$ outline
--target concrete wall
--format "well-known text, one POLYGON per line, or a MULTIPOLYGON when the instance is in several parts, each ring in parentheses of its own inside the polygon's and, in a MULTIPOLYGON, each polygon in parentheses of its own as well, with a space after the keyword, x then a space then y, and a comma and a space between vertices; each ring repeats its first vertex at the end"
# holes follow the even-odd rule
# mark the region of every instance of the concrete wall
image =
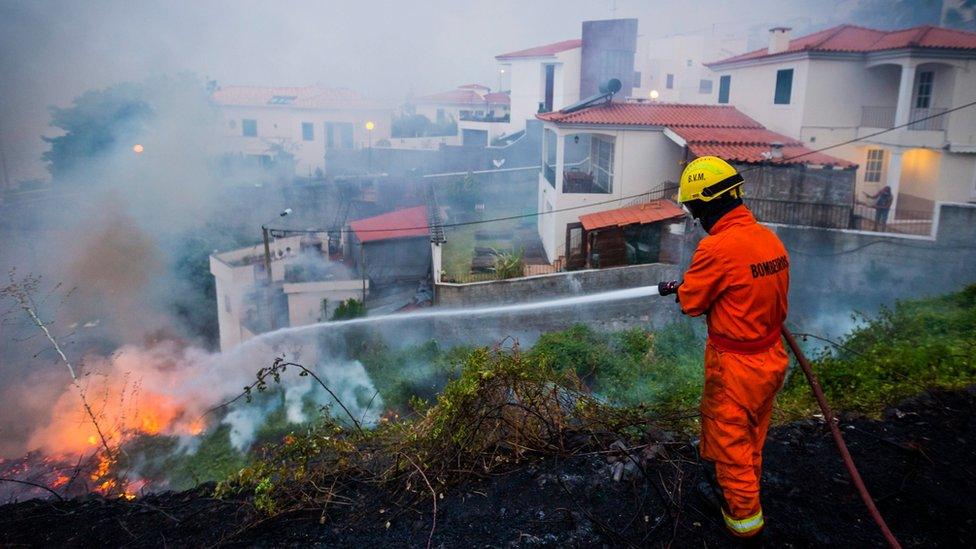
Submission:
MULTIPOLYGON (((927 237, 897 236, 859 231, 778 226, 771 226, 787 247, 791 258, 790 323, 798 330, 829 336, 840 336, 852 327, 851 316, 855 310, 874 315, 881 306, 892 306, 897 300, 937 295, 958 290, 976 282, 976 204, 940 204, 934 236, 927 237)), ((572 272, 510 280, 469 284, 438 284, 434 292, 439 307, 468 308, 544 300, 654 284, 662 280, 679 279, 703 233, 697 230, 686 235, 681 266, 657 264, 572 272)), ((509 334, 523 329, 556 330, 580 321, 604 328, 617 328, 638 325, 660 326, 681 318, 680 311, 671 299, 645 298, 587 306, 556 313, 551 310, 515 318, 509 334)))
POLYGON ((621 100, 630 96, 635 85, 634 76, 635 57, 638 26, 638 19, 615 19, 596 21, 583 21, 582 26, 581 70, 578 85, 580 98, 586 98, 600 93, 598 88, 612 78, 620 80, 622 87, 617 99, 621 100))
MULTIPOLYGON (((771 130, 794 138, 800 135, 803 124, 807 84, 809 80, 810 61, 788 55, 786 60, 775 59, 759 64, 717 71, 714 86, 718 87, 718 78, 723 75, 731 75, 729 103, 747 115, 753 118, 771 130), (794 69, 790 104, 782 105, 774 104, 775 87, 777 71, 784 69, 794 69)), ((844 97, 844 83, 838 83, 837 97, 844 97)))
MULTIPOLYGON (((548 300, 651 285, 656 285, 659 281, 675 279, 678 274, 678 266, 662 264, 649 264, 596 270, 575 271, 508 280, 467 284, 436 284, 435 300, 438 307, 451 308, 470 308, 548 300)), ((649 325, 661 328, 677 318, 673 299, 645 298, 582 305, 559 312, 544 310, 537 313, 519 313, 511 331, 546 331, 562 329, 580 322, 601 328, 614 329, 649 325)))
POLYGON ((838 335, 850 327, 850 316, 855 310, 873 314, 882 306, 892 306, 896 300, 938 295, 957 290, 976 282, 976 205, 958 204, 943 204, 937 211, 938 218, 935 237, 899 237, 867 232, 801 228, 778 226, 773 227, 788 249, 791 259, 790 320, 803 330, 838 335))

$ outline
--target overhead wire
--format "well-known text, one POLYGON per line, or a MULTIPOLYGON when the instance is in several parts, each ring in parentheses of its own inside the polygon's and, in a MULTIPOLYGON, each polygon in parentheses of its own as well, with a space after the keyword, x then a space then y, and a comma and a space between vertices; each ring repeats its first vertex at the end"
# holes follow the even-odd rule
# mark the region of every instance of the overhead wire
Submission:
MULTIPOLYGON (((440 224, 441 228, 459 227, 522 219, 578 210, 611 203, 637 199, 661 192, 666 192, 668 188, 660 188, 637 194, 579 205, 555 209, 545 212, 536 212, 479 220, 440 224)), ((949 109, 875 132, 866 135, 790 156, 786 156, 777 160, 776 164, 780 164, 865 140, 932 119, 944 116, 963 109, 976 106, 976 100, 949 109)), ((314 234, 326 232, 338 232, 347 233, 353 231, 343 228, 330 230, 326 229, 296 229, 267 227, 271 231, 281 234, 314 234)), ((421 226, 387 228, 379 229, 358 229, 355 233, 394 232, 429 229, 429 225, 421 226)), ((742 169, 739 173, 746 173, 764 167, 760 164, 742 169)))

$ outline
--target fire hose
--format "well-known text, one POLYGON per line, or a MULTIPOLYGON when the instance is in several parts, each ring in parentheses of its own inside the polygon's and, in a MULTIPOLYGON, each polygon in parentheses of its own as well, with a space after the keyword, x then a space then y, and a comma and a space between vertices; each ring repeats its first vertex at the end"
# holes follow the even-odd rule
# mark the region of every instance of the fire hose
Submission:
POLYGON ((825 419, 830 428, 834 440, 848 472, 860 496, 874 521, 891 547, 896 549, 900 549, 901 545, 888 527, 884 519, 877 508, 855 465, 842 436, 838 423, 826 400, 824 393, 814 373, 808 360, 802 351, 793 335, 784 325, 781 333, 797 359, 811 387, 825 419))

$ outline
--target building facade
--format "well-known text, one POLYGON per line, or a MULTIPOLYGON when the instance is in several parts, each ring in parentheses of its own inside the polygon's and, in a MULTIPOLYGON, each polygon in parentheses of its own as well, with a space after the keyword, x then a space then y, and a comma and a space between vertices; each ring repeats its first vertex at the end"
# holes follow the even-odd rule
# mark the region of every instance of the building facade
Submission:
POLYGON ((860 165, 857 181, 857 198, 869 205, 872 200, 863 193, 874 195, 886 185, 895 195, 888 222, 930 223, 935 201, 964 202, 976 200, 976 107, 963 107, 976 99, 976 34, 929 26, 889 32, 844 25, 793 39, 788 28, 771 28, 769 47, 709 64, 722 81, 718 102, 731 104, 771 129, 798 139, 811 148, 835 146, 830 153, 860 165))
POLYGON ((238 154, 260 165, 283 156, 291 156, 295 161, 295 176, 306 177, 325 170, 328 151, 334 149, 359 149, 368 147, 380 140, 390 138, 392 109, 378 102, 370 100, 351 90, 316 87, 264 87, 228 86, 213 90, 211 98, 218 111, 224 152, 238 154))
MULTIPOLYGON (((697 156, 714 155, 734 163, 764 166, 780 171, 800 168, 837 183, 823 186, 822 194, 794 189, 783 195, 783 178, 756 177, 751 185, 771 184, 777 189, 750 188, 747 182, 747 194, 771 200, 815 203, 846 203, 847 211, 851 210, 855 164, 811 150, 798 141, 765 129, 759 123, 732 107, 649 103, 619 103, 607 102, 571 112, 556 112, 537 115, 543 123, 542 165, 538 187, 538 231, 548 259, 553 262, 567 257, 567 227, 584 215, 617 208, 652 198, 670 197, 676 194, 677 182, 686 162, 697 156), (841 197, 836 187, 844 185, 846 189, 841 197)), ((798 222, 817 223, 816 215, 798 222)))

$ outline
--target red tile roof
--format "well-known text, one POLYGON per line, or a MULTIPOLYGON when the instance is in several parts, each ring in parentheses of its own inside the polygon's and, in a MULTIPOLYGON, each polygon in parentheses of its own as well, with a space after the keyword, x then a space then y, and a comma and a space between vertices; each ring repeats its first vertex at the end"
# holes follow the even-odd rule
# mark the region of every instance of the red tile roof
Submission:
POLYGON ((433 103, 442 104, 446 103, 459 104, 467 104, 471 105, 484 103, 484 99, 481 94, 470 89, 463 89, 459 88, 454 90, 422 96, 415 98, 415 102, 426 103, 433 103))
POLYGON ((510 104, 510 97, 509 93, 505 92, 492 92, 494 93, 489 93, 484 96, 485 101, 490 104, 497 105, 506 105, 510 104))
POLYGON ((586 108, 572 113, 551 112, 537 115, 539 119, 560 124, 612 125, 616 126, 688 126, 762 128, 760 124, 731 106, 693 105, 657 103, 618 103, 614 102, 586 108))
POLYGON ((423 206, 417 206, 350 222, 349 224, 359 241, 363 243, 382 240, 425 236, 429 235, 429 230, 427 216, 427 208, 423 206))
POLYGON ((665 103, 612 103, 598 105, 567 114, 558 112, 539 114, 537 118, 558 124, 574 124, 578 125, 668 128, 686 141, 691 152, 697 156, 714 155, 729 161, 748 163, 769 162, 792 164, 815 164, 837 166, 846 168, 856 166, 850 162, 821 153, 815 153, 803 146, 802 142, 771 131, 731 106, 669 104, 665 103), (763 155, 770 152, 774 141, 784 144, 782 158, 774 160, 763 155))
POLYGON ((475 83, 470 84, 466 84, 457 87, 460 89, 466 89, 481 90, 486 92, 490 91, 490 87, 475 83))
POLYGON ((211 96, 212 101, 220 105, 231 106, 267 106, 295 108, 351 109, 360 108, 383 108, 382 103, 364 98, 359 92, 342 88, 329 88, 316 86, 296 87, 231 86, 230 86, 216 89, 211 96), (272 101, 276 98, 282 98, 286 101, 278 103, 272 101))
POLYGON ((894 31, 884 31, 851 25, 842 25, 791 40, 786 50, 776 54, 768 54, 768 47, 707 64, 711 66, 801 52, 826 52, 867 53, 908 48, 925 49, 976 50, 976 33, 931 26, 922 26, 894 31))
POLYGON ((497 60, 537 57, 551 57, 558 53, 582 47, 582 39, 572 39, 554 43, 502 54, 496 56, 497 60))
POLYGON ((646 224, 683 217, 685 215, 682 209, 670 200, 658 199, 647 203, 629 206, 621 208, 582 215, 578 218, 586 231, 610 227, 621 227, 633 224, 646 224))
POLYGON ((814 164, 835 166, 843 168, 856 167, 851 162, 806 148, 801 142, 763 128, 715 128, 693 127, 671 127, 673 131, 686 141, 690 151, 697 157, 711 155, 732 162, 750 163, 767 162, 782 164, 814 164), (774 143, 782 144, 783 158, 775 159, 768 157, 774 143))

